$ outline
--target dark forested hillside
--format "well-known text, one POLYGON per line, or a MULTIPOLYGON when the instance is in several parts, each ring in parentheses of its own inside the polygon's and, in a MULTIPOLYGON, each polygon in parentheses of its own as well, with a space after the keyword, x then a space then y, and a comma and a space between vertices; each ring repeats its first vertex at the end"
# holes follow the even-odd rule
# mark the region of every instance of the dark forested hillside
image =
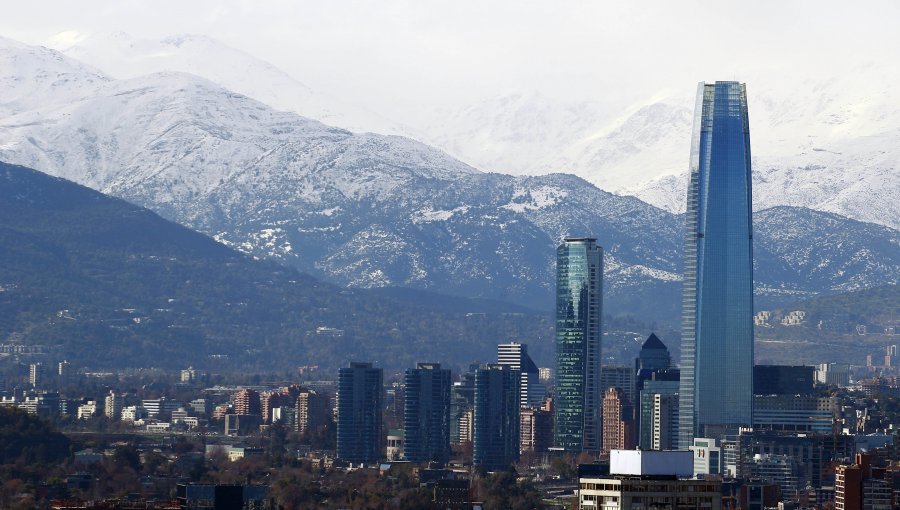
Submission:
POLYGON ((353 359, 374 361, 388 368, 403 368, 423 360, 463 364, 473 359, 492 360, 497 342, 511 340, 528 341, 538 356, 549 351, 552 324, 547 316, 515 310, 515 315, 499 305, 454 300, 454 307, 444 309, 435 298, 417 302, 362 290, 347 291, 274 263, 256 260, 232 250, 207 237, 167 221, 149 211, 80 186, 29 169, 0 163, 0 341, 47 345, 55 354, 93 366, 205 366, 213 357, 218 365, 259 366, 274 369, 314 363, 329 369, 353 359))

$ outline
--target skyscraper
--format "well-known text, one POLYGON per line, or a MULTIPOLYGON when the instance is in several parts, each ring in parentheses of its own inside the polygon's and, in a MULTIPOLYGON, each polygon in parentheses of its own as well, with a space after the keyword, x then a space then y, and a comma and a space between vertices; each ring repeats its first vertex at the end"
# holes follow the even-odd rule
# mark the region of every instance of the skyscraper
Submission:
POLYGON ((601 418, 600 411, 602 396, 600 385, 602 290, 603 267, 602 263, 603 253, 594 238, 568 238, 557 248, 556 352, 557 369, 556 376, 556 425, 554 439, 555 446, 571 452, 599 452, 601 448, 601 418))
POLYGON ((451 375, 449 369, 442 369, 438 363, 419 363, 416 369, 408 369, 404 375, 405 392, 404 415, 404 453, 406 460, 419 463, 430 461, 448 462, 450 455, 450 405, 451 375))
POLYGON ((520 372, 506 365, 496 364, 488 364, 477 370, 475 377, 475 394, 473 444, 473 464, 483 466, 489 470, 497 470, 504 469, 519 459, 520 409, 519 405, 520 389, 520 372))
POLYGON ((378 462, 382 455, 381 451, 383 394, 383 371, 379 368, 373 368, 371 363, 351 362, 349 366, 339 370, 337 405, 338 409, 337 430, 337 457, 348 462, 369 464, 378 462))
POLYGON ((527 344, 513 342, 504 344, 498 344, 498 363, 510 366, 513 370, 519 370, 521 374, 521 396, 520 407, 539 405, 543 402, 546 392, 544 385, 540 381, 539 370, 528 353, 527 344))
POLYGON ((688 190, 684 257, 685 265, 683 293, 679 446, 686 449, 698 435, 709 437, 728 429, 752 423, 753 334, 753 307, 750 139, 745 85, 737 82, 717 82, 713 84, 699 83, 693 130, 688 190))

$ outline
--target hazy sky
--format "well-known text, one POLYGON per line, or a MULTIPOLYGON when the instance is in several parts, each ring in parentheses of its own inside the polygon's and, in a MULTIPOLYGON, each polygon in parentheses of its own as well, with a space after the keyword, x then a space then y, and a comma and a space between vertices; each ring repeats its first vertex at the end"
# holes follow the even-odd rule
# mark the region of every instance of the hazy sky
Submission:
POLYGON ((123 31, 140 38, 158 38, 181 33, 206 34, 269 61, 305 83, 401 120, 427 108, 460 106, 510 91, 537 90, 553 98, 626 103, 672 89, 691 91, 699 80, 791 77, 839 72, 843 65, 862 60, 894 66, 900 58, 900 2, 679 1, 640 2, 420 1, 207 1, 76 1, 9 2, 0 18, 0 34, 39 45, 64 30, 83 35, 98 32, 123 31))

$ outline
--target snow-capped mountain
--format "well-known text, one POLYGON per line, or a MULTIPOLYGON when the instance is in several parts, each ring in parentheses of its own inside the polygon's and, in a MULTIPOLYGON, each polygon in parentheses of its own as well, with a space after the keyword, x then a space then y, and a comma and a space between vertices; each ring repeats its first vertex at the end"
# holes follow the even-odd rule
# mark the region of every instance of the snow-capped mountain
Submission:
MULTIPOLYGON (((829 80, 771 84, 747 78, 754 171, 754 205, 758 210, 780 205, 797 205, 900 228, 900 205, 888 198, 900 194, 900 98, 894 85, 900 75, 893 66, 864 65, 856 69, 839 71, 829 80)), ((635 196, 673 212, 684 211, 684 178, 689 155, 694 92, 688 89, 659 95, 641 104, 615 109, 595 103, 569 103, 554 101, 537 94, 510 94, 447 113, 442 111, 425 131, 436 145, 476 167, 515 173, 538 174, 557 171, 574 173, 606 190, 635 196)))
MULTIPOLYGON (((145 206, 247 253, 275 259, 342 284, 359 287, 405 286, 461 295, 497 298, 546 309, 552 301, 554 248, 565 235, 594 235, 605 249, 606 310, 671 321, 678 315, 680 286, 681 218, 632 197, 610 194, 574 175, 556 174, 528 177, 483 173, 430 146, 402 137, 354 133, 270 107, 194 75, 166 72, 124 80, 98 79, 95 93, 85 97, 40 89, 33 108, 0 119, 0 160, 37 168, 145 206)), ((765 219, 767 226, 758 232, 758 285, 765 296, 792 296, 898 282, 898 231, 836 217, 828 223, 834 237, 800 235, 814 228, 797 226, 817 214, 805 209, 791 209, 765 219), (809 249, 830 254, 813 265, 796 262, 796 253, 809 249), (831 244, 835 236, 856 237, 857 241, 831 244)), ((36 70, 55 65, 57 74, 86 74, 66 81, 77 88, 94 73, 65 56, 37 48, 15 46, 12 52, 36 70)), ((38 79, 43 73, 31 73, 20 80, 38 79)))
POLYGON ((97 67, 115 78, 126 79, 161 72, 185 72, 203 77, 228 89, 255 99, 279 110, 292 111, 308 118, 356 132, 375 132, 383 134, 410 135, 412 129, 362 107, 313 89, 267 62, 207 36, 190 34, 183 34, 158 40, 140 39, 123 32, 92 34, 76 42, 59 43, 51 46, 69 56, 97 67))
MULTIPOLYGON (((157 72, 189 72, 271 106, 352 131, 402 135, 429 143, 476 168, 516 175, 538 175, 557 172, 573 173, 606 190, 635 196, 672 212, 684 211, 683 181, 688 158, 694 93, 690 83, 680 90, 668 90, 631 105, 608 104, 601 101, 560 101, 536 92, 513 92, 456 109, 440 108, 421 126, 406 126, 311 88, 266 62, 205 36, 179 35, 157 41, 137 39, 122 33, 98 34, 57 48, 117 78, 133 78, 157 72)), ((900 79, 897 66, 882 63, 861 65, 853 69, 836 69, 832 78, 820 80, 786 77, 778 83, 747 75, 754 163, 754 204, 757 210, 780 205, 798 205, 900 229, 900 205, 889 199, 900 192, 900 98, 892 85, 900 79)))

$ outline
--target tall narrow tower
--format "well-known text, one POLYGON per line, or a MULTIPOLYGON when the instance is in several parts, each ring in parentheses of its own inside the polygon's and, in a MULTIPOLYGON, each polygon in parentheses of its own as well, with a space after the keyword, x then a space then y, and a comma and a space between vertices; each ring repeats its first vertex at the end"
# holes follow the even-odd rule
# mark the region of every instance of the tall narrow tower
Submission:
POLYGON ((748 114, 745 84, 734 82, 699 83, 694 119, 687 202, 682 328, 679 446, 686 449, 698 435, 709 437, 735 427, 752 424, 753 304, 751 202, 751 161, 748 114))
POLYGON ((556 349, 557 366, 555 407, 556 411, 556 422, 554 440, 555 446, 570 452, 601 452, 601 411, 602 396, 600 380, 603 253, 594 238, 568 238, 557 249, 556 349))

